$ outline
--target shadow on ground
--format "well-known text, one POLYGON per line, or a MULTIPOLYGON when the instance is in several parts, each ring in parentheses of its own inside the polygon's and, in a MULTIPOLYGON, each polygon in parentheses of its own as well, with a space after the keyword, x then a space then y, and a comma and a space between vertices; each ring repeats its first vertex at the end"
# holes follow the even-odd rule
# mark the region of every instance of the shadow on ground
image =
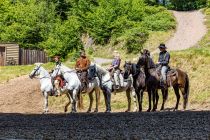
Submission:
POLYGON ((149 113, 145 112, 141 113, 109 113, 111 114, 100 113, 94 114, 96 113, 89 114, 85 113, 67 114, 8 114, 0 113, 0 139, 210 139, 210 111, 179 111, 177 112, 159 112, 149 113))

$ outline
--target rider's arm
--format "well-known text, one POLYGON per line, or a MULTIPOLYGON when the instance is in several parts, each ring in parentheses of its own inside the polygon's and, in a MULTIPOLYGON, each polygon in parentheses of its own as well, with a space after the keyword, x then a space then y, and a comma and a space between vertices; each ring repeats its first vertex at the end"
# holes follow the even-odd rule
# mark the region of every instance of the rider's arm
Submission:
POLYGON ((119 68, 120 66, 120 64, 121 60, 119 59, 117 59, 113 67, 115 68, 119 68))

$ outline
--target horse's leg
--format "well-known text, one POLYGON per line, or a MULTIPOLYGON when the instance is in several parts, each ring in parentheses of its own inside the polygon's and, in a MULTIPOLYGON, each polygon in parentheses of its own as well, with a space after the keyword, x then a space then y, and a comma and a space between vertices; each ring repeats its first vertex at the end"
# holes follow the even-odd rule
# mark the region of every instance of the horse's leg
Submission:
POLYGON ((132 92, 133 99, 135 106, 133 111, 136 112, 137 112, 138 105, 137 101, 137 97, 136 93, 134 89, 132 89, 131 94, 132 92))
POLYGON ((155 109, 157 109, 159 98, 158 89, 156 89, 155 94, 156 98, 155 105, 155 109))
POLYGON ((46 92, 43 93, 44 97, 44 113, 47 113, 48 111, 48 93, 46 92))
POLYGON ((180 88, 181 91, 183 96, 183 109, 185 110, 187 105, 188 99, 188 95, 189 94, 185 93, 185 89, 184 88, 180 88))
POLYGON ((164 106, 167 99, 168 93, 168 89, 161 89, 163 101, 162 103, 161 110, 164 110, 164 106))
POLYGON ((104 101, 105 99, 106 111, 108 107, 107 106, 107 96, 106 91, 107 90, 103 89, 104 101))
POLYGON ((93 100, 93 89, 90 93, 89 91, 89 95, 88 93, 90 101, 89 106, 87 113, 90 113, 91 111, 92 106, 94 98, 93 100))
POLYGON ((98 108, 100 101, 100 89, 99 88, 95 88, 95 92, 96 102, 96 107, 94 111, 94 112, 98 112, 98 108))
POLYGON ((107 95, 107 108, 106 112, 108 113, 111 112, 111 89, 107 88, 107 93, 106 91, 107 95))
POLYGON ((178 106, 180 98, 179 89, 178 85, 175 85, 173 86, 177 100, 176 105, 174 109, 174 111, 178 109, 178 106))
POLYGON ((153 89, 152 92, 152 97, 153 103, 153 107, 152 111, 156 111, 156 89, 153 89))
POLYGON ((76 100, 77 102, 77 96, 78 92, 75 88, 73 91, 72 97, 73 96, 72 100, 73 98, 72 110, 73 114, 75 112, 77 112, 77 107, 76 109, 77 105, 76 102, 77 104, 76 100))
POLYGON ((67 91, 66 95, 69 101, 68 100, 68 104, 67 102, 64 108, 64 112, 67 112, 68 108, 68 106, 69 106, 71 102, 71 98, 69 93, 67 91))
POLYGON ((148 112, 150 112, 151 108, 151 95, 152 93, 150 89, 148 89, 148 95, 149 107, 147 111, 148 112))
POLYGON ((139 112, 143 111, 142 110, 142 107, 143 95, 144 90, 143 89, 139 89, 141 90, 137 92, 138 98, 139 108, 139 112))
POLYGON ((128 103, 128 109, 124 112, 130 112, 131 104, 130 90, 131 89, 127 89, 126 92, 127 99, 128 103))

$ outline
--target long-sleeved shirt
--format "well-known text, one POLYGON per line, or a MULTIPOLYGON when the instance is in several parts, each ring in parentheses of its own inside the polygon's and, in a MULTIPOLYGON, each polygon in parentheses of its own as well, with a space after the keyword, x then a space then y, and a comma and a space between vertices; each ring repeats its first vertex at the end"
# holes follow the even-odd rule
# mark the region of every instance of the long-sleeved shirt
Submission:
POLYGON ((166 51, 162 52, 160 52, 159 55, 159 59, 158 60, 162 66, 168 66, 170 58, 170 54, 166 51))
POLYGON ((119 69, 120 67, 121 59, 119 58, 115 58, 112 62, 112 67, 116 68, 114 69, 119 69))
POLYGON ((86 71, 90 65, 90 60, 86 57, 79 57, 81 58, 77 59, 76 63, 75 68, 78 68, 82 70, 82 71, 86 71))

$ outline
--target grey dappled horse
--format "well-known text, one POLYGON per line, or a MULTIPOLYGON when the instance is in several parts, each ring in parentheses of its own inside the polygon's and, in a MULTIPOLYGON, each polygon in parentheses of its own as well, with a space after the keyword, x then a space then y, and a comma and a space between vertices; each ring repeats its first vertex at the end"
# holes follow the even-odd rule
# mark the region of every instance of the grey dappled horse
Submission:
POLYGON ((63 91, 65 91, 69 94, 67 94, 68 98, 70 98, 70 102, 69 101, 65 107, 65 113, 67 110, 67 108, 70 104, 71 102, 72 106, 71 110, 72 114, 73 112, 77 112, 77 99, 79 95, 81 86, 81 83, 76 73, 76 71, 69 68, 61 64, 62 65, 57 65, 53 72, 51 76, 53 77, 51 78, 54 78, 59 75, 62 75, 63 77, 67 83, 67 85, 65 87, 63 91))
MULTIPOLYGON (((112 77, 110 75, 109 71, 108 71, 104 68, 97 64, 91 63, 88 72, 88 76, 89 78, 95 76, 99 77, 101 88, 103 92, 105 100, 106 108, 106 112, 111 112, 111 94, 113 91, 113 84, 112 77)), ((122 88, 116 90, 117 94, 119 92, 126 91, 127 98, 128 102, 128 109, 125 111, 130 111, 131 105, 131 99, 130 95, 131 91, 134 98, 135 106, 134 111, 138 110, 137 109, 136 95, 133 87, 133 83, 132 76, 128 76, 128 78, 123 80, 125 81, 124 82, 122 88)))
POLYGON ((41 91, 44 97, 44 113, 47 113, 48 111, 48 96, 51 95, 52 95, 53 90, 53 86, 51 81, 51 77, 49 73, 41 66, 41 63, 37 63, 34 65, 36 65, 34 69, 32 71, 29 76, 31 79, 35 77, 35 76, 39 76, 41 87, 40 86, 41 90, 41 91))
MULTIPOLYGON (((62 75, 65 80, 67 83, 67 85, 61 90, 62 92, 66 91, 68 93, 67 95, 71 102, 68 102, 66 106, 65 107, 65 112, 67 111, 67 107, 72 103, 72 112, 76 112, 76 102, 78 97, 79 101, 78 103, 80 108, 82 108, 82 104, 81 87, 81 83, 75 70, 73 70, 63 65, 57 65, 52 74, 52 77, 56 77, 58 75, 62 75)), ((89 107, 87 112, 91 112, 91 110, 93 102, 93 91, 95 91, 96 97, 96 107, 94 111, 94 112, 98 112, 98 106, 100 98, 100 83, 98 78, 89 79, 89 81, 88 88, 86 94, 88 94, 90 99, 90 102, 89 107)), ((56 80, 55 83, 57 83, 56 80)))

